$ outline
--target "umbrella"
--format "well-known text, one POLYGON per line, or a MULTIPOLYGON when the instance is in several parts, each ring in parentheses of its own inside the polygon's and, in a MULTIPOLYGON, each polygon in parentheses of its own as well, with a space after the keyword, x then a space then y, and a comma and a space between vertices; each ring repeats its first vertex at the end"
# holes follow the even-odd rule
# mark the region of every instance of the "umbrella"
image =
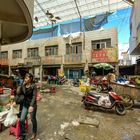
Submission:
POLYGON ((105 63, 96 63, 98 64, 94 64, 93 67, 97 69, 103 69, 103 74, 104 72, 104 70, 113 70, 114 68, 111 64, 105 63))

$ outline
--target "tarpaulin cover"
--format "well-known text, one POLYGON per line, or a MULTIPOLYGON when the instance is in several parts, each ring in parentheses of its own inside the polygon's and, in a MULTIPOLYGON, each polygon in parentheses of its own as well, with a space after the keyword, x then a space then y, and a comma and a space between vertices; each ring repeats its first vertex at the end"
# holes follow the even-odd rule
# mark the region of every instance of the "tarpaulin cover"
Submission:
POLYGON ((52 37, 57 36, 58 36, 58 26, 55 26, 52 28, 40 29, 33 32, 32 38, 30 39, 38 39, 51 37, 54 36, 52 37))
POLYGON ((89 31, 96 30, 102 27, 102 26, 108 22, 108 20, 107 20, 109 15, 111 14, 107 12, 108 13, 98 15, 94 17, 86 19, 84 19, 84 25, 85 31, 89 31))
POLYGON ((74 22, 66 24, 60 24, 60 34, 62 35, 72 33, 81 31, 80 30, 80 22, 78 21, 79 22, 74 22))
MULTIPOLYGON (((74 33, 76 32, 80 32, 80 20, 76 21, 72 21, 69 23, 62 24, 56 25, 52 28, 53 27, 46 28, 35 30, 33 34, 31 39, 35 39, 46 38, 50 37, 55 36, 61 35, 74 33), (52 32, 53 30, 53 34, 52 32)), ((82 31, 89 31, 96 30, 100 28, 105 24, 107 23, 107 19, 110 14, 110 13, 106 12, 108 13, 101 14, 94 17, 93 17, 86 19, 82 19, 82 31)))

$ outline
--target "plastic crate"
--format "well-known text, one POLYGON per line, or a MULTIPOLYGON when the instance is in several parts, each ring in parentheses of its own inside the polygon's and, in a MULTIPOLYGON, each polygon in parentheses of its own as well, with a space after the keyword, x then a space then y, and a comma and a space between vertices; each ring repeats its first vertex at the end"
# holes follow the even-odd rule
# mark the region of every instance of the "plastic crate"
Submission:
POLYGON ((80 91, 83 92, 89 92, 91 88, 90 86, 81 85, 80 87, 80 91))

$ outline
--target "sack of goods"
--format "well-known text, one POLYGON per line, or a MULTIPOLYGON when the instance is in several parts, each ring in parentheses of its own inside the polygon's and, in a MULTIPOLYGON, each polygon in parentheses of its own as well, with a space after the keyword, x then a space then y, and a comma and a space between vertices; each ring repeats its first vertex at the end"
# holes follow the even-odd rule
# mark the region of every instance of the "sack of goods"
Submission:
POLYGON ((111 103, 109 99, 109 96, 103 97, 105 96, 101 96, 98 101, 98 105, 108 107, 112 106, 111 105, 111 103))
POLYGON ((4 126, 9 127, 7 126, 15 125, 17 120, 17 114, 18 112, 12 105, 8 113, 4 122, 4 126))

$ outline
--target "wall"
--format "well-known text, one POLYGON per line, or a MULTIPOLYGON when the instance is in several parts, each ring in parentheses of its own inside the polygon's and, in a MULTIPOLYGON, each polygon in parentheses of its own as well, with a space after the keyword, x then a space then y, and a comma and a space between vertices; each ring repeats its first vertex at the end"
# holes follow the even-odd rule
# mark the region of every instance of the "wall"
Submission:
MULTIPOLYGON (((58 55, 60 55, 63 57, 62 61, 64 62, 64 57, 66 50, 66 46, 64 45, 70 41, 69 38, 65 39, 61 36, 60 37, 56 37, 44 39, 34 40, 30 40, 23 43, 21 43, 10 45, 2 46, 1 51, 8 51, 8 58, 10 61, 10 65, 16 65, 19 63, 24 63, 24 58, 28 57, 27 56, 27 48, 30 48, 39 47, 39 53, 40 57, 46 56, 45 55, 45 46, 58 45, 58 55), (22 49, 23 51, 22 59, 12 59, 12 50, 22 49)), ((94 40, 98 40, 102 39, 111 38, 111 46, 113 47, 117 47, 118 45, 118 43, 117 30, 114 28, 111 29, 101 30, 86 32, 84 33, 86 34, 80 33, 80 36, 73 40, 71 41, 74 42, 86 42, 84 43, 83 44, 83 50, 82 59, 81 63, 85 63, 87 58, 89 64, 90 62, 91 64, 91 41, 94 40)))
POLYGON ((130 22, 130 28, 131 32, 130 39, 130 53, 134 55, 139 55, 140 53, 140 47, 138 47, 138 45, 140 42, 140 13, 139 15, 140 11, 140 0, 135 0, 133 8, 131 15, 130 22))
MULTIPOLYGON (((85 33, 86 42, 85 40, 86 47, 85 52, 86 55, 88 58, 88 62, 91 61, 91 57, 88 57, 90 55, 91 56, 91 47, 92 49, 91 45, 91 41, 94 40, 99 40, 104 39, 111 38, 111 45, 112 47, 116 47, 117 50, 113 50, 118 52, 118 37, 117 37, 118 35, 117 30, 114 28, 106 30, 99 30, 92 32, 94 31, 87 33, 89 32, 85 33)), ((116 59, 118 59, 117 57, 116 59)))

